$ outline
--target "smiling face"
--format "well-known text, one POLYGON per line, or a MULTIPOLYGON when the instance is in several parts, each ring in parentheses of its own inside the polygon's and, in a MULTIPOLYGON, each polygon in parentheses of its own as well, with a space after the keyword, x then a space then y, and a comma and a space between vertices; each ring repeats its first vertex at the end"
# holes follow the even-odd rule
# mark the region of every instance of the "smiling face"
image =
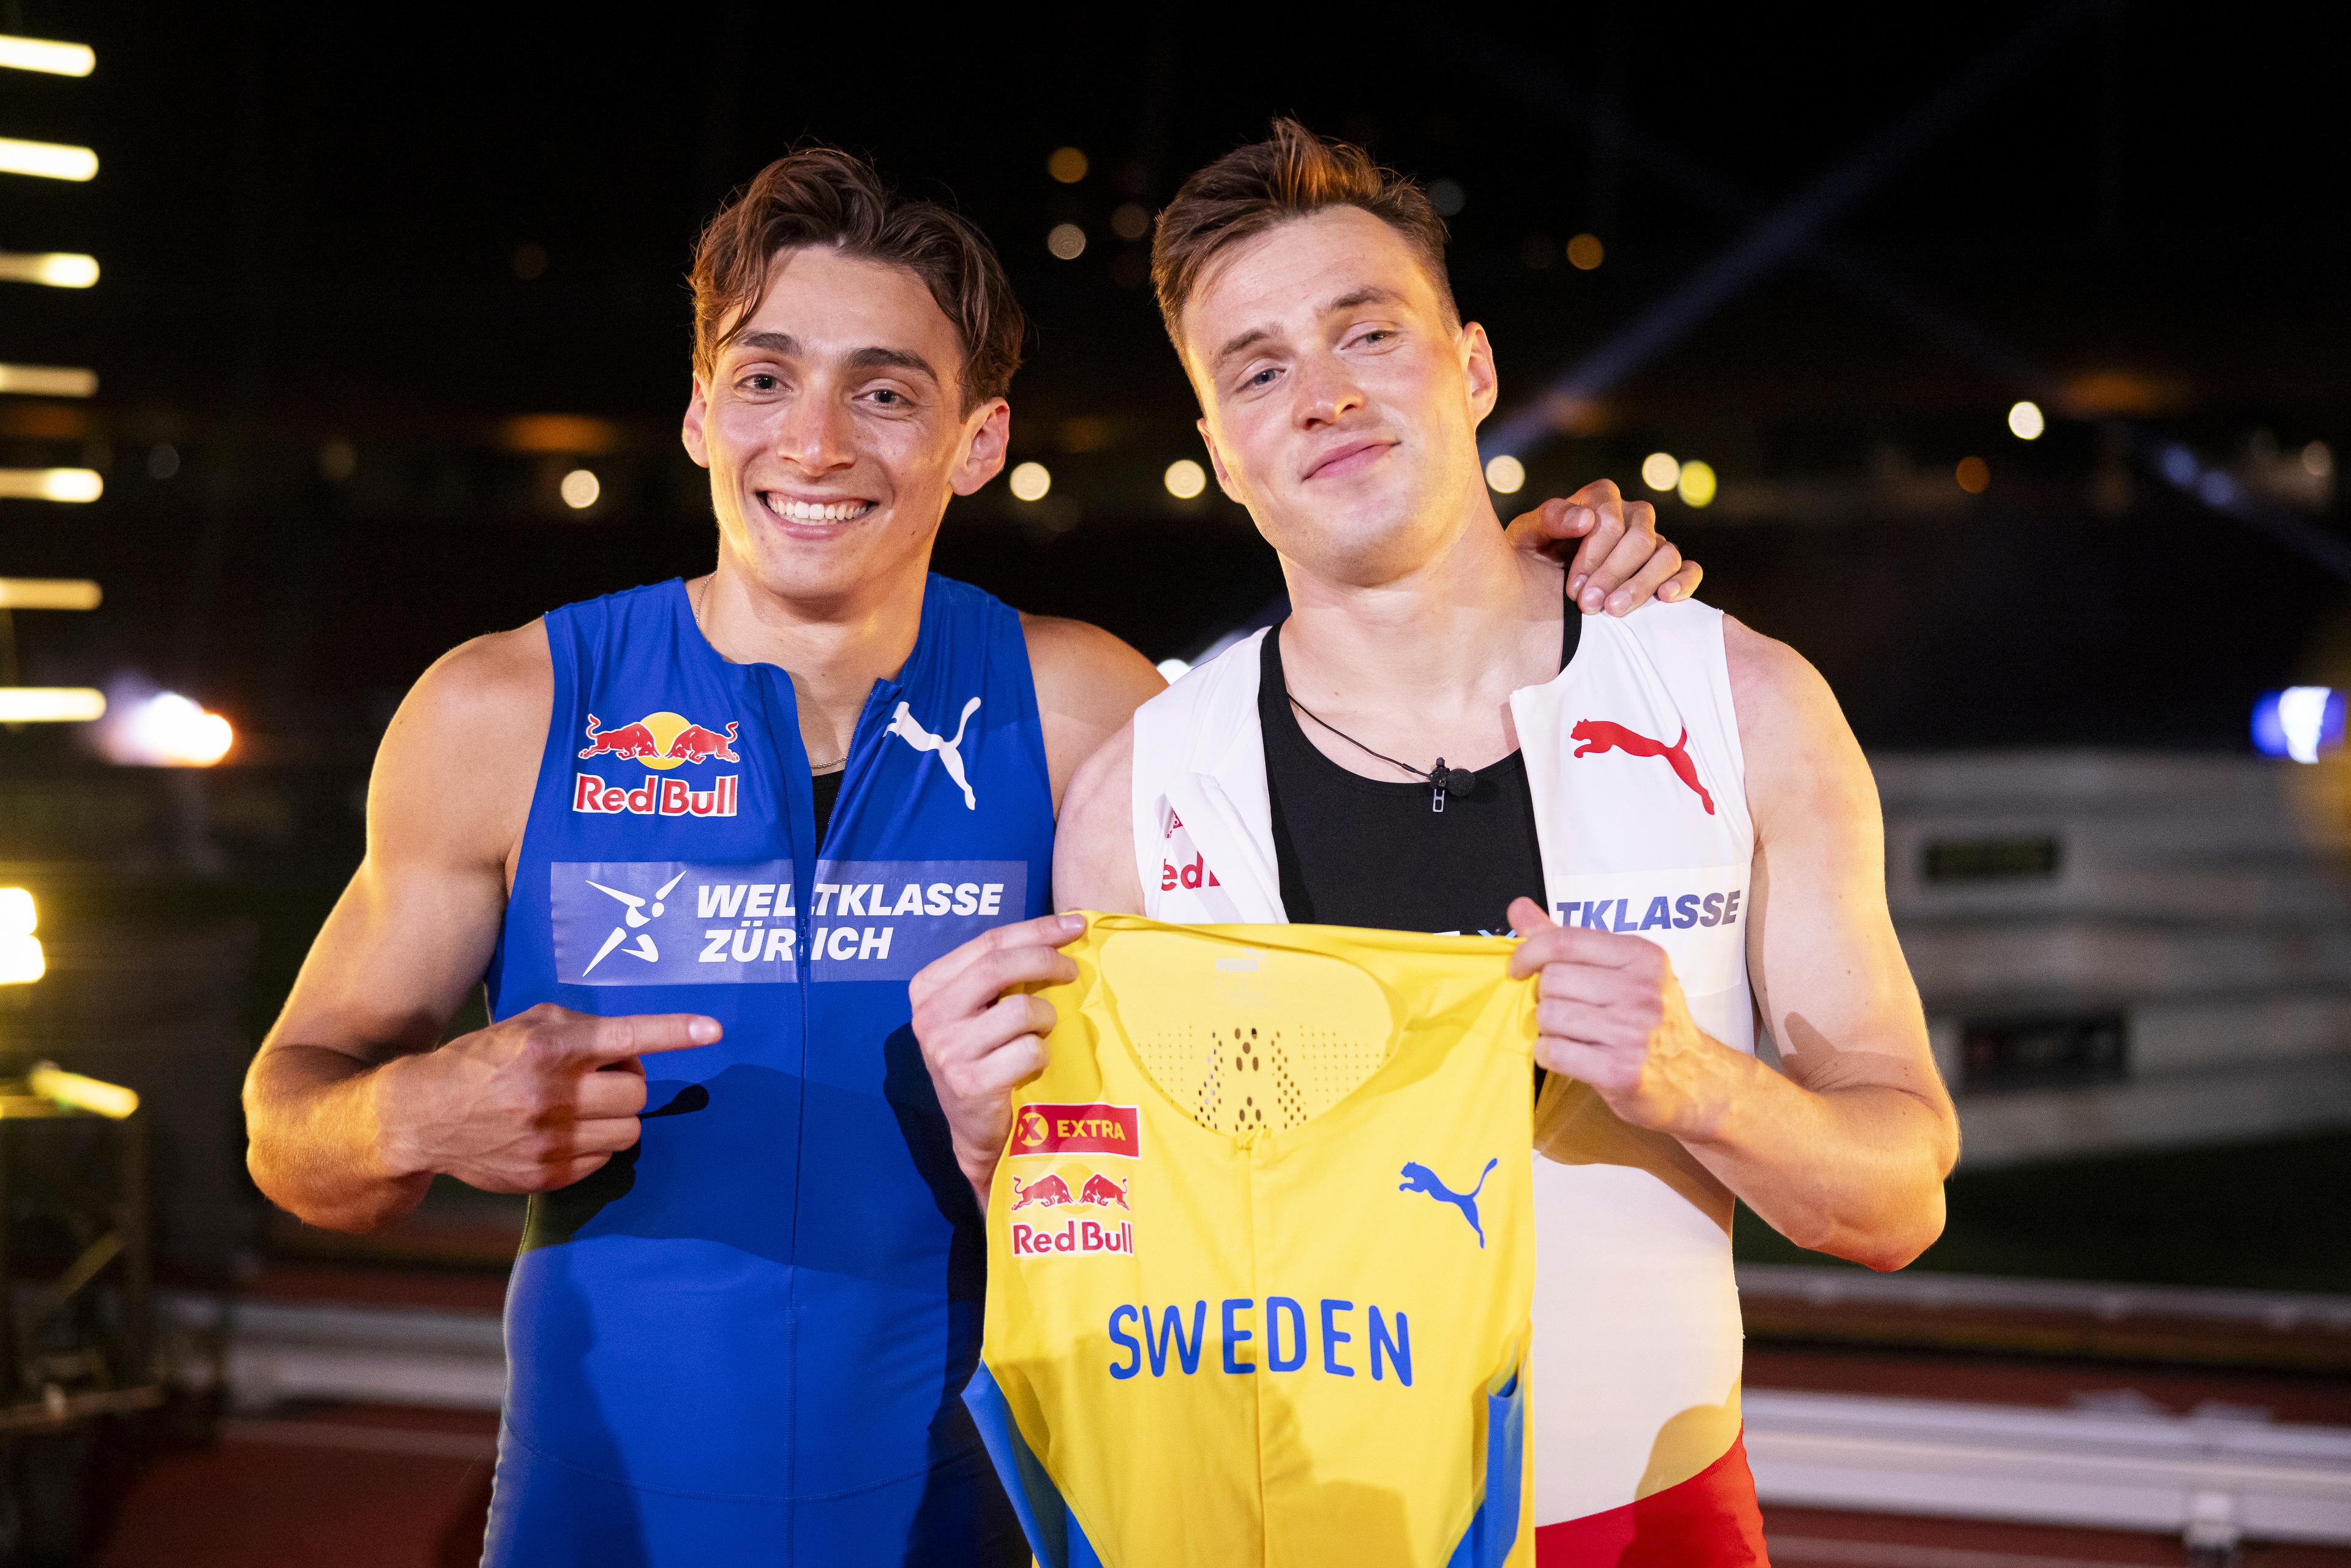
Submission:
POLYGON ((1249 510, 1260 531, 1288 560, 1329 581, 1367 586, 1394 580, 1439 558, 1475 518, 1492 522, 1475 441, 1476 427, 1495 403, 1494 364, 1481 327, 1455 325, 1419 255, 1384 220, 1357 207, 1339 206, 1289 220, 1233 246, 1212 263, 1182 308, 1183 355, 1206 414, 1201 423, 1222 487, 1249 510))
POLYGON ((709 469, 724 570, 741 572, 766 593, 787 603, 834 615, 887 599, 926 570, 932 544, 950 496, 973 493, 1001 468, 1009 412, 1001 397, 962 409, 964 344, 920 277, 906 268, 816 247, 778 253, 765 294, 706 372, 696 372, 683 439, 694 460, 709 469))

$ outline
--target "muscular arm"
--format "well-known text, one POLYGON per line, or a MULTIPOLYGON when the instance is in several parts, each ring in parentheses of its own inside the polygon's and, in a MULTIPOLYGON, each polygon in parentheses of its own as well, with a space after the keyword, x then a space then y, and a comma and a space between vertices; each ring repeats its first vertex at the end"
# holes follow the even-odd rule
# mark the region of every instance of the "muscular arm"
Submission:
POLYGON ((1111 633, 1082 622, 1023 614, 1021 622, 1033 672, 1057 813, 1081 765, 1127 723, 1134 709, 1166 686, 1155 667, 1137 651, 1111 633))
POLYGON ((467 991, 481 981, 506 907, 509 870, 528 811, 551 704, 551 674, 545 633, 538 625, 466 643, 421 678, 387 732, 371 786, 367 850, 363 862, 316 941, 284 1010, 249 1070, 245 1090, 249 1167, 266 1196, 311 1223, 351 1230, 396 1223, 418 1204, 434 1174, 446 1173, 488 1191, 538 1191, 569 1185, 635 1142, 645 1092, 640 1054, 716 1041, 716 1020, 684 1014, 601 1019, 544 1004, 438 1047, 434 1044, 467 991), (444 768, 451 755, 465 756, 465 769, 444 768))
POLYGON ((1589 1082, 1625 1122, 1674 1135, 1740 1198, 1792 1241, 1886 1270, 1906 1265, 1938 1236, 1944 1218, 1942 1182, 1958 1157, 1957 1118, 1932 1061, 1918 997, 1893 931, 1884 890, 1882 824, 1869 770, 1827 686, 1800 656, 1725 618, 1725 635, 1756 841, 1747 946, 1760 1009, 1782 1052, 1782 1072, 1702 1033, 1692 1019, 1662 948, 1635 937, 1557 926, 1529 899, 1512 905, 1513 924, 1531 934, 1513 959, 1514 973, 1541 969, 1540 1058, 1546 1066, 1589 1082))
POLYGON ((1921 1004, 1892 925, 1886 895, 1881 806, 1867 765, 1826 683, 1796 652, 1726 618, 1723 625, 1756 834, 1748 947, 1759 1008, 1780 1052, 1783 1076, 1744 1056, 1748 1090, 1727 1097, 1710 1135, 1688 1142, 1693 1151, 1772 1228, 1797 1243, 1884 1270, 1905 1265, 1940 1235, 1944 1218, 1943 1182, 1959 1155, 1957 1116, 1932 1060, 1921 1004))

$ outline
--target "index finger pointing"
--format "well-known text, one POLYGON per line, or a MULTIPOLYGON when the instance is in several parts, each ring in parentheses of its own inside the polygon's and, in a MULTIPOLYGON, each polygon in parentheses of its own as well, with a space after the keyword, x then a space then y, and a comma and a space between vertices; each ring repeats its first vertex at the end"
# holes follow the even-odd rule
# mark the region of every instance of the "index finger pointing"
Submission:
POLYGON ((686 1049, 716 1043, 724 1032, 716 1019, 700 1014, 631 1015, 596 1019, 577 1041, 574 1054, 583 1062, 600 1064, 656 1052, 686 1049))

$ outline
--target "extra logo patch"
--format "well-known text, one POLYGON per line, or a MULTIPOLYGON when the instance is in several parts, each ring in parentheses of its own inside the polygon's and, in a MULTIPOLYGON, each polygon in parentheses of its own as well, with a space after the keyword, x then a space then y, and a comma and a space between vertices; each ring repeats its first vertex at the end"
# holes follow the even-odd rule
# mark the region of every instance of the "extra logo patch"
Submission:
POLYGON ((639 786, 611 782, 601 774, 581 771, 575 776, 573 810, 590 813, 684 817, 733 817, 737 811, 740 775, 726 772, 708 780, 706 788, 695 788, 684 779, 664 779, 657 775, 683 767, 716 761, 740 762, 735 745, 740 730, 737 721, 726 721, 722 733, 674 712, 663 710, 627 724, 605 727, 592 712, 586 716, 587 746, 577 754, 581 760, 607 757, 652 768, 639 786))
POLYGON ((1018 1110, 1008 1152, 1011 1155, 1106 1154, 1134 1157, 1139 1156, 1139 1107, 1097 1103, 1032 1103, 1018 1110))

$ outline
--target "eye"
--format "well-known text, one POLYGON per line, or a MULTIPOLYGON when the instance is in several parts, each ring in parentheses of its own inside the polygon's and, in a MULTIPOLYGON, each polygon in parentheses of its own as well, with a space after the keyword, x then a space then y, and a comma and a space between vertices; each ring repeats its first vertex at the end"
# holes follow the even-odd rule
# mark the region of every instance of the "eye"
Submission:
POLYGON ((1374 329, 1361 335, 1356 340, 1360 344, 1369 344, 1394 337, 1393 329, 1374 329))
POLYGON ((1270 367, 1257 372, 1249 377, 1245 383, 1248 387, 1254 388, 1268 385, 1279 373, 1278 369, 1270 367))
POLYGON ((876 390, 871 394, 877 402, 884 406, 897 406, 907 401, 898 392, 893 389, 884 388, 876 390))
POLYGON ((745 378, 742 384, 748 391, 763 392, 777 390, 780 385, 779 378, 768 372, 756 372, 745 378))

